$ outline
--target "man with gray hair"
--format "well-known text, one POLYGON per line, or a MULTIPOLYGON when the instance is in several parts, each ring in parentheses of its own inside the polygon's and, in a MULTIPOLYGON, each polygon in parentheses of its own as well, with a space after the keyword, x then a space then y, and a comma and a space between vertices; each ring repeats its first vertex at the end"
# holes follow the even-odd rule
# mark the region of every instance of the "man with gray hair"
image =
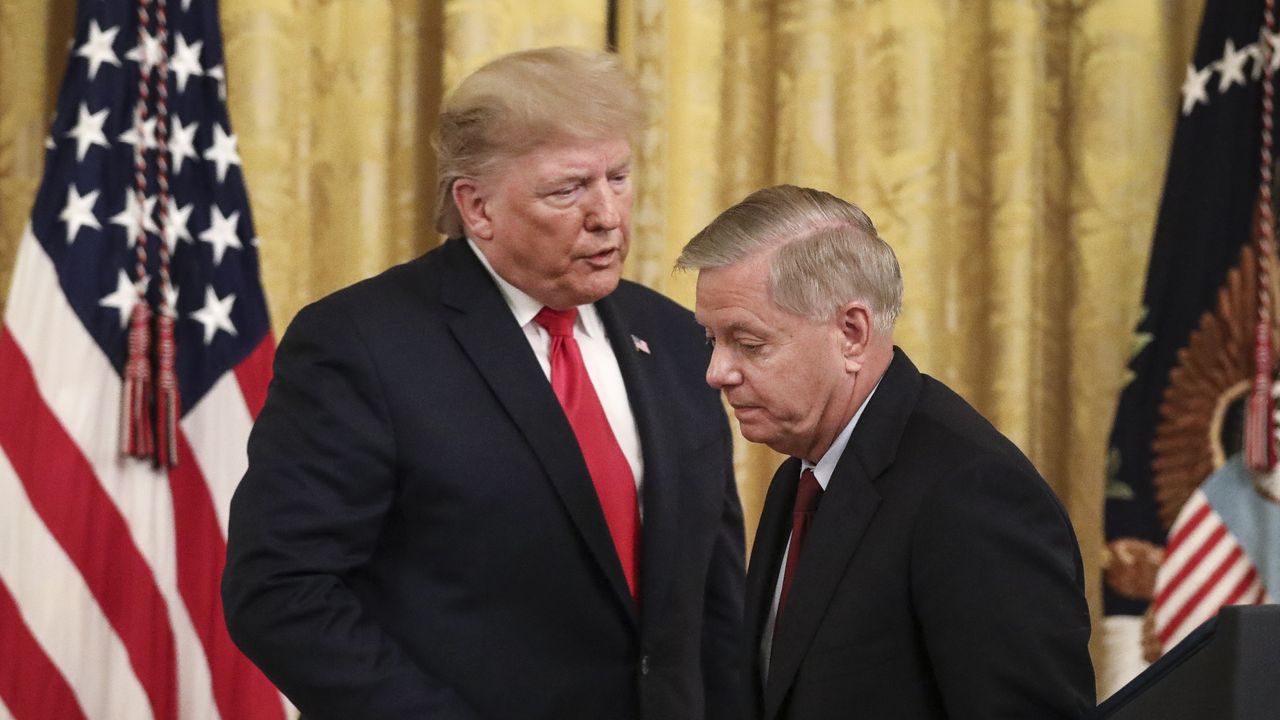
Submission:
POLYGON ((723 406, 702 380, 708 352, 691 313, 648 289, 620 279, 629 243, 631 136, 640 124, 640 96, 614 55, 549 48, 500 57, 464 80, 445 103, 440 125, 437 228, 450 239, 424 256, 320 300, 299 313, 282 340, 268 397, 250 438, 249 468, 233 499, 223 597, 232 638, 310 719, 740 720, 741 607, 744 570, 742 516, 732 470, 732 442, 723 406))
POLYGON ((1093 708, 1094 693, 1082 564, 1072 526, 1060 503, 1023 454, 955 393, 917 369, 891 338, 901 304, 902 282, 897 259, 862 210, 825 192, 787 185, 760 190, 724 212, 687 244, 676 265, 698 270, 696 316, 714 347, 706 378, 731 404, 744 436, 792 457, 777 470, 768 492, 749 564, 746 603, 748 717, 769 720, 839 718, 1076 718, 1093 708))

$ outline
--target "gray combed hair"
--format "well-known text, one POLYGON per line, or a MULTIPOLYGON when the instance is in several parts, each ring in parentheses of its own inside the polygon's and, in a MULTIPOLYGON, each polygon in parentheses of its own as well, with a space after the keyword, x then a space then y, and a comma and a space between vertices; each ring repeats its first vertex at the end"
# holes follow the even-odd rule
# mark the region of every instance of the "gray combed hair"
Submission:
POLYGON ((771 265, 770 294, 776 304, 787 312, 817 320, 826 320, 839 308, 852 301, 866 302, 878 330, 890 332, 902 307, 902 281, 900 268, 892 248, 879 236, 870 218, 859 207, 824 191, 790 185, 781 185, 758 190, 722 213, 687 243, 675 264, 678 269, 703 269, 730 266, 756 253, 777 248, 771 265))
POLYGON ((452 197, 452 187, 459 178, 483 178, 506 162, 547 143, 562 139, 591 140, 630 138, 643 124, 643 102, 638 86, 614 54, 561 47, 547 47, 511 53, 495 59, 465 78, 444 102, 434 143, 438 159, 435 229, 453 238, 462 235, 465 229, 452 197))

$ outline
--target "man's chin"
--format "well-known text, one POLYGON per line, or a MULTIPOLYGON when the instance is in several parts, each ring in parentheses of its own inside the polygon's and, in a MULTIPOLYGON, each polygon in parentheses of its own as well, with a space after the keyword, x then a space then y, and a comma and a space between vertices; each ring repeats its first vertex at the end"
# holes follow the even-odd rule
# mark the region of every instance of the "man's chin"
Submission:
POLYGON ((580 305, 593 303, 612 293, 620 285, 621 275, 621 265, 619 262, 616 267, 605 270, 601 270, 593 272, 572 290, 575 297, 574 305, 580 305))
POLYGON ((777 452, 784 454, 791 454, 783 449, 782 438, 770 428, 758 426, 749 421, 744 422, 739 417, 739 430, 743 437, 753 443, 764 445, 777 452))

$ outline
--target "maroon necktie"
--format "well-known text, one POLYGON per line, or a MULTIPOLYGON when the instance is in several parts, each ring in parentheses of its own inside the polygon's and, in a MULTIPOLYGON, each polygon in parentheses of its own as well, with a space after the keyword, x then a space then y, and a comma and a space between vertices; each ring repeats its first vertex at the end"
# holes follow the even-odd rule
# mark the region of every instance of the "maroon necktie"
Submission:
POLYGON ((783 575, 782 586, 775 618, 774 632, 780 626, 783 610, 808 531, 822 495, 823 491, 812 470, 807 468, 801 473, 793 508, 792 532, 783 575))
POLYGON ((543 307, 534 320, 551 334, 550 361, 552 387, 563 408, 577 439, 598 496, 631 595, 638 600, 639 532, 640 523, 634 474, 612 430, 587 372, 579 346, 572 334, 577 308, 559 311, 543 307))

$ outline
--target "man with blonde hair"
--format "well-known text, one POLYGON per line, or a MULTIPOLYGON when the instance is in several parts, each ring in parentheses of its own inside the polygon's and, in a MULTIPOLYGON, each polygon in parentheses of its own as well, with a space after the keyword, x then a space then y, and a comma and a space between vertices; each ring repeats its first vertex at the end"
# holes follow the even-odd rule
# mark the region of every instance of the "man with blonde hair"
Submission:
POLYGON ((440 126, 437 228, 449 237, 441 248, 305 307, 282 339, 269 396, 250 439, 249 467, 232 504, 224 599, 231 636, 308 718, 591 719, 740 719, 741 602, 744 570, 742 516, 734 482, 728 424, 717 395, 701 381, 708 353, 690 312, 620 276, 629 245, 631 135, 640 125, 640 95, 613 55, 549 48, 502 56, 464 80, 445 103, 440 126))
POLYGON ((1088 651, 1089 624, 1078 545, 1066 512, 1025 456, 961 398, 916 368, 891 339, 903 292, 897 258, 862 210, 826 192, 784 185, 756 192, 722 214, 686 245, 677 266, 699 270, 695 313, 714 349, 705 377, 731 404, 744 436, 786 455, 769 488, 754 544, 747 582, 745 663, 748 718, 811 720, 826 718, 1077 718, 1093 706, 1093 676, 1088 651))

